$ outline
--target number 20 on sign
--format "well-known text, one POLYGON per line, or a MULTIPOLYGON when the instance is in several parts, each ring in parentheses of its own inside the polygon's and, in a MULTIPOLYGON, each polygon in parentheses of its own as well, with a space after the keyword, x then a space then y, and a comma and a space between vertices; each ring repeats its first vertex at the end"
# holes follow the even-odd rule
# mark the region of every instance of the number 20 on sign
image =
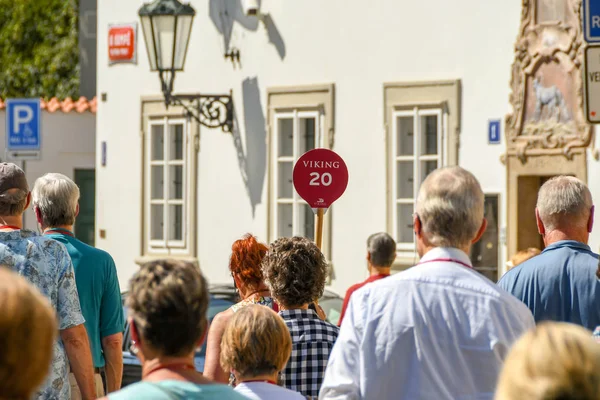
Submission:
POLYGON ((326 210, 343 194, 347 187, 348 181, 348 170, 346 164, 340 156, 331 150, 325 149, 314 149, 302 155, 297 161, 294 167, 293 176, 293 180, 294 186, 299 195, 303 198, 316 213, 316 229, 315 242, 320 249, 322 244, 323 215, 326 210))

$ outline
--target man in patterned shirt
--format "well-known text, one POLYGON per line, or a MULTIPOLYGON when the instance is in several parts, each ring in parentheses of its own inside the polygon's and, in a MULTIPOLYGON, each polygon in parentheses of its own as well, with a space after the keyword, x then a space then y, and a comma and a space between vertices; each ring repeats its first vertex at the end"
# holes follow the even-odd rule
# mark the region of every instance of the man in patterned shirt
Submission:
POLYGON ((31 202, 31 196, 24 172, 16 164, 0 163, 0 265, 8 267, 22 276, 39 289, 49 300, 57 312, 60 332, 59 337, 55 343, 52 362, 48 378, 36 395, 36 399, 61 400, 70 399, 69 366, 74 374, 81 389, 83 399, 95 399, 95 393, 91 352, 82 314, 75 282, 72 262, 64 246, 56 241, 23 229, 22 215, 31 202))
POLYGON ((317 398, 323 379, 328 359, 339 332, 338 327, 319 318, 316 312, 308 307, 323 294, 328 269, 328 265, 322 253, 314 243, 305 238, 295 237, 291 238, 282 238, 272 243, 263 262, 263 273, 272 295, 278 303, 281 315, 289 329, 292 339, 292 353, 287 365, 281 374, 280 379, 284 386, 307 396, 317 398))

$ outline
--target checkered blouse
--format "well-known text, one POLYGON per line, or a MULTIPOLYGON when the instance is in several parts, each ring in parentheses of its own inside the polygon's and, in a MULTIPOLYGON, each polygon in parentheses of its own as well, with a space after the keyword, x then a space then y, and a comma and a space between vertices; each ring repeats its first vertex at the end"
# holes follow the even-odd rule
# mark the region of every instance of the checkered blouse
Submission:
POLYGON ((289 329, 292 339, 292 354, 285 368, 281 373, 280 380, 286 388, 299 392, 303 395, 317 398, 323 379, 329 356, 339 333, 338 327, 320 319, 313 310, 295 310, 280 311, 279 314, 284 320, 289 329))

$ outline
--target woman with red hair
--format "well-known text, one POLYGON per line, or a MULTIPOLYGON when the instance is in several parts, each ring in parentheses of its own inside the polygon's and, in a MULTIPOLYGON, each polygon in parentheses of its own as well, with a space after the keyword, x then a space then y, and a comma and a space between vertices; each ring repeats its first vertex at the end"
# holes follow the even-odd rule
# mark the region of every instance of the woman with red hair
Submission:
POLYGON ((221 342, 227 324, 237 310, 251 304, 258 304, 266 306, 277 311, 277 306, 264 282, 261 267, 262 261, 266 254, 268 249, 267 245, 260 243, 252 234, 247 234, 241 239, 234 242, 232 246, 232 251, 229 268, 236 287, 242 300, 228 309, 216 315, 211 324, 208 334, 206 355, 204 371, 204 376, 216 382, 225 383, 229 382, 230 373, 222 369, 220 364, 221 342))

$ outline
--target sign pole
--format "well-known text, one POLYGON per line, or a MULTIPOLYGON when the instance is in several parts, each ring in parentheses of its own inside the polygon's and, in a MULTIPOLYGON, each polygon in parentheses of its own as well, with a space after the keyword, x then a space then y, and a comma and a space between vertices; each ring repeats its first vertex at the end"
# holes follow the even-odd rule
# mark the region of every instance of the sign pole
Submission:
POLYGON ((317 209, 316 220, 316 229, 315 242, 318 248, 322 249, 323 230, 324 214, 324 210, 323 208, 319 208, 317 209))

